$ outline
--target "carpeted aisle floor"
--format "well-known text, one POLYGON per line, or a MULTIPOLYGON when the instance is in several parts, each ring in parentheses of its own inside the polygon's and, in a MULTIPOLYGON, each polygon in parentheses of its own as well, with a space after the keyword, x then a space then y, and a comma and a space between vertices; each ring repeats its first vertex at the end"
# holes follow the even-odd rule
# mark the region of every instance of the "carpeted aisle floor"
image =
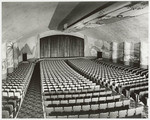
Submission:
POLYGON ((33 73, 28 89, 25 97, 23 101, 22 105, 18 114, 17 118, 44 118, 43 111, 42 102, 41 89, 40 74, 40 65, 41 64, 37 63, 34 69, 33 73))

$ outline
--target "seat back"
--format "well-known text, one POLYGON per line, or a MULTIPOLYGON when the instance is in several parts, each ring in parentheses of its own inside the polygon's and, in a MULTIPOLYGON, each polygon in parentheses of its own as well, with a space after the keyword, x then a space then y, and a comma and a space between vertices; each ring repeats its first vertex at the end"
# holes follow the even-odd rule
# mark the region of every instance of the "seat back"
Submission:
POLYGON ((138 107, 135 109, 135 114, 138 115, 142 114, 144 107, 142 106, 138 107))
POLYGON ((91 114, 90 113, 89 118, 99 118, 101 116, 98 114, 91 114))
POLYGON ((117 118, 118 116, 118 111, 113 111, 115 112, 110 112, 109 117, 112 118, 117 118))
POLYGON ((2 113, 2 118, 9 118, 9 112, 7 110, 3 110, 2 113))
POLYGON ((135 108, 130 108, 132 109, 128 109, 127 113, 127 117, 128 115, 129 117, 135 115, 135 108))
POLYGON ((104 104, 100 104, 99 108, 105 110, 107 107, 107 103, 102 103, 104 104))
POLYGON ((126 117, 127 113, 127 110, 120 110, 118 116, 119 118, 123 118, 126 117))
POLYGON ((107 112, 105 113, 100 113, 100 118, 108 118, 109 113, 107 112))

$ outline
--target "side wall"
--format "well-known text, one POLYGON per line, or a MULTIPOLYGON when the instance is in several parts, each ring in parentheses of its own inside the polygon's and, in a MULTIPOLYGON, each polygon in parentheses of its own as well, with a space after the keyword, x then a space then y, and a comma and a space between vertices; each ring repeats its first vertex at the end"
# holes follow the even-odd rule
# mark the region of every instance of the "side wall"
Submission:
POLYGON ((7 43, 3 43, 2 46, 2 79, 5 79, 7 75, 7 73, 11 73, 18 65, 22 60, 22 53, 25 49, 28 53, 27 56, 28 60, 34 60, 38 58, 40 58, 40 41, 39 43, 40 38, 52 35, 61 35, 59 34, 68 35, 73 35, 79 37, 84 38, 84 56, 87 57, 97 57, 97 51, 101 51, 103 53, 102 57, 109 60, 113 60, 115 62, 119 61, 122 62, 127 65, 131 65, 134 63, 138 64, 143 68, 148 68, 149 63, 148 62, 148 42, 140 42, 136 43, 128 42, 129 43, 123 42, 119 43, 115 42, 104 41, 104 40, 92 38, 85 35, 79 34, 78 33, 72 34, 65 33, 54 31, 46 31, 48 32, 41 33, 37 35, 30 37, 31 38, 21 40, 16 43, 9 42, 7 43))
POLYGON ((107 59, 111 59, 111 54, 112 56, 111 49, 111 42, 100 40, 85 36, 84 37, 85 43, 85 47, 84 51, 85 53, 85 57, 92 56, 96 57, 97 55, 97 51, 101 51, 103 53, 102 56, 102 57, 107 59))
POLYGON ((2 46, 1 51, 2 51, 1 55, 2 63, 2 79, 6 79, 7 75, 7 57, 6 50, 7 52, 6 47, 7 49, 6 44, 7 43, 3 43, 2 46))
POLYGON ((86 36, 84 36, 85 42, 85 47, 84 51, 86 58, 87 56, 91 56, 95 57, 97 56, 97 52, 100 51, 104 54, 102 55, 105 60, 111 60, 116 63, 117 62, 127 65, 132 65, 143 68, 148 68, 149 63, 148 62, 148 53, 149 55, 148 48, 148 42, 129 42, 111 42, 93 38, 86 36))
POLYGON ((40 58, 40 38, 41 38, 54 35, 69 35, 76 36, 82 38, 84 38, 84 35, 78 33, 70 34, 72 33, 68 34, 70 33, 65 33, 57 31, 51 30, 52 31, 47 31, 31 37, 27 39, 25 39, 18 41, 18 45, 21 53, 20 52, 19 61, 20 63, 22 60, 22 53, 21 51, 24 47, 26 44, 28 47, 29 51, 31 51, 31 53, 27 54, 27 58, 31 60, 34 59, 32 60, 39 58, 40 58))

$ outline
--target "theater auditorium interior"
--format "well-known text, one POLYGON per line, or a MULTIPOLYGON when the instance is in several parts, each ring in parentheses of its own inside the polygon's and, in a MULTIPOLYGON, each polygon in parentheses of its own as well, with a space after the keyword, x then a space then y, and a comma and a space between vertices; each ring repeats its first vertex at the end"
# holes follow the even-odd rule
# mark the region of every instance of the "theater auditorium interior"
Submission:
POLYGON ((148 19, 149 9, 149 1, 71 1, 65 2, 61 1, 29 2, 1 2, 2 8, 2 32, 1 55, 2 72, 1 73, 2 79, 1 94, 2 118, 81 118, 113 118, 117 119, 124 118, 140 118, 147 119, 148 117, 149 102, 148 91, 149 86, 148 55, 148 31, 149 23, 148 19))

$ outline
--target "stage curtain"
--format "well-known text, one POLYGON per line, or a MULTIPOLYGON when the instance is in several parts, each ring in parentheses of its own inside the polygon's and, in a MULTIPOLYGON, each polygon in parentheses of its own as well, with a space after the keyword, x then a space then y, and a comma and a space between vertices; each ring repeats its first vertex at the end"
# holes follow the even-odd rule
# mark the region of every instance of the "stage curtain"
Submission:
POLYGON ((55 36, 51 36, 45 37, 40 39, 40 56, 41 58, 46 57, 83 57, 84 55, 84 39, 78 37, 67 35, 53 35, 55 36))

